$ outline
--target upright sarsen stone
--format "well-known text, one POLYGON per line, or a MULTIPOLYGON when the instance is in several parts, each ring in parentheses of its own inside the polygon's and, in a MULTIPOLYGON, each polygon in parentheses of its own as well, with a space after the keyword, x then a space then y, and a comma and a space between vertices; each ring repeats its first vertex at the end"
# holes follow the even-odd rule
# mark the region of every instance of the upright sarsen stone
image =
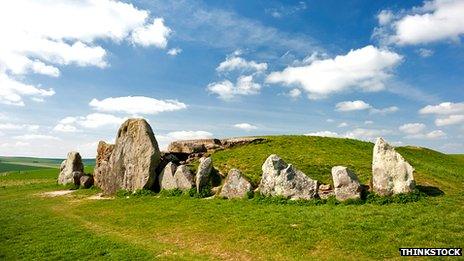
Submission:
POLYGON ((336 166, 332 168, 332 175, 335 191, 335 195, 338 200, 343 201, 349 199, 360 199, 363 188, 359 182, 357 176, 350 170, 346 167, 342 166, 336 166))
POLYGON ((234 198, 243 198, 248 195, 247 194, 247 193, 252 191, 252 187, 249 181, 244 178, 241 174, 239 170, 235 169, 231 169, 228 174, 225 180, 220 193, 220 197, 229 198, 229 199, 234 198))
MULTIPOLYGON (((114 147, 107 162, 102 160, 96 168, 95 174, 95 179, 96 185, 100 187, 105 194, 114 194, 118 189, 122 189, 130 191, 146 188, 151 188, 156 178, 155 170, 160 161, 160 153, 156 139, 150 126, 144 119, 129 119, 123 123, 119 129, 114 147)), ((98 155, 97 158, 105 159, 105 155, 98 155)), ((102 152, 106 150, 101 149, 102 152)))
POLYGON ((373 152, 372 171, 372 175, 373 191, 378 194, 383 196, 387 196, 402 193, 408 193, 413 191, 415 187, 415 183, 413 175, 414 169, 400 154, 395 151, 394 147, 390 146, 383 138, 378 138, 375 144, 373 152))
POLYGON ((73 151, 68 153, 67 158, 67 159, 62 162, 60 168, 60 173, 58 179, 58 183, 61 184, 67 184, 74 183, 74 172, 78 172, 83 173, 84 171, 84 166, 82 160, 82 159, 79 153, 75 151, 73 151))
POLYGON ((213 166, 212 160, 211 157, 203 157, 198 161, 200 161, 197 172, 196 177, 196 184, 197 192, 200 192, 202 188, 204 188, 209 182, 211 173, 213 166))

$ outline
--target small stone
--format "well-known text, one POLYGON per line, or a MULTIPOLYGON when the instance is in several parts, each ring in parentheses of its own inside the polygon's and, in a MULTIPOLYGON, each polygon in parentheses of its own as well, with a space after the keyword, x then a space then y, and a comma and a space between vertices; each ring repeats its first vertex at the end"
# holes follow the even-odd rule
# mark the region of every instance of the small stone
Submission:
POLYGON ((80 177, 80 187, 83 188, 87 189, 93 186, 94 182, 94 180, 93 176, 88 174, 85 174, 80 177))
POLYGON ((358 179, 354 173, 346 167, 340 166, 336 166, 332 168, 332 176, 334 184, 335 191, 335 195, 338 200, 343 201, 349 199, 360 199, 363 188, 359 182, 358 179))
POLYGON ((175 181, 176 179, 177 188, 181 190, 188 190, 194 187, 195 186, 194 177, 187 165, 180 165, 177 169, 174 175, 175 181))
POLYGON ((196 178, 196 184, 197 192, 200 192, 202 188, 204 188, 209 183, 211 171, 213 166, 211 157, 203 157, 199 159, 200 163, 198 167, 196 178))
POLYGON ((239 170, 235 169, 231 169, 228 174, 225 180, 224 184, 220 193, 220 196, 226 198, 242 198, 246 197, 247 193, 252 191, 252 187, 249 181, 246 180, 241 174, 239 170))
POLYGON ((84 167, 81 156, 78 152, 73 151, 68 153, 67 158, 67 159, 62 162, 60 166, 60 173, 58 177, 58 184, 62 184, 62 185, 74 183, 74 179, 73 172, 78 171, 78 172, 82 172, 84 171, 84 167))
POLYGON ((177 185, 176 178, 174 177, 177 167, 173 162, 169 162, 165 167, 159 177, 159 183, 160 189, 169 190, 176 189, 177 185))

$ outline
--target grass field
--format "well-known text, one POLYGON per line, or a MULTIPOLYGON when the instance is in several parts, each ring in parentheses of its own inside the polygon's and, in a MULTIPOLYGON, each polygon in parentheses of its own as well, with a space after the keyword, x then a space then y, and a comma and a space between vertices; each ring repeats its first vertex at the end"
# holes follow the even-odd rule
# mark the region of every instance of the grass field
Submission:
MULTIPOLYGON (((63 189, 55 183, 58 169, 27 170, 0 175, 0 259, 41 259, 45 260, 78 259, 128 259, 151 260, 155 259, 186 260, 307 260, 315 259, 338 260, 400 259, 398 247, 462 247, 464 240, 464 163, 462 155, 447 155, 426 149, 408 147, 397 149, 417 169, 416 180, 430 191, 442 191, 409 203, 373 204, 338 204, 331 202, 324 204, 292 204, 278 201, 201 199, 184 196, 142 196, 118 197, 107 200, 93 200, 88 197, 98 193, 97 189, 79 190, 69 195, 50 198, 41 196, 43 192, 63 189)), ((362 182, 369 183, 372 144, 353 140, 296 136, 269 137, 267 142, 238 147, 213 154, 213 162, 223 173, 232 167, 239 168, 256 184, 259 179, 261 164, 269 154, 275 153, 313 178, 330 183, 330 167, 337 164, 348 165, 356 171, 362 182)))

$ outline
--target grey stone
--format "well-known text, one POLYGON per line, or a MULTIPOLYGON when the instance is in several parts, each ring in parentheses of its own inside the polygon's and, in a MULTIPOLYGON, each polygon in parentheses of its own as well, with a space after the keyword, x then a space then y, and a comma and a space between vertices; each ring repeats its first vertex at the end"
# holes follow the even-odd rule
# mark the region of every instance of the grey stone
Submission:
POLYGON ((85 174, 80 177, 80 187, 83 188, 87 188, 85 189, 92 187, 94 184, 94 180, 93 176, 88 174, 85 174))
POLYGON ((74 183, 74 179, 73 172, 78 171, 78 172, 82 172, 84 171, 84 167, 81 156, 78 152, 73 151, 68 153, 67 158, 67 159, 62 162, 60 166, 60 173, 58 177, 58 183, 61 184, 70 184, 74 183))
POLYGON ((409 193, 413 191, 415 187, 415 181, 413 176, 414 168, 390 145, 382 138, 378 138, 375 144, 373 151, 372 171, 373 177, 372 176, 373 191, 378 194, 384 196, 388 196, 401 193, 409 193))
POLYGON ((79 187, 80 185, 80 181, 81 177, 85 174, 83 172, 79 171, 74 171, 73 174, 73 181, 75 186, 79 187))
POLYGON ((203 157, 199 159, 200 163, 197 171, 196 178, 196 184, 197 192, 200 192, 202 188, 204 188, 209 183, 211 171, 213 166, 211 157, 203 157))
POLYGON ((332 168, 332 176, 334 184, 335 191, 335 195, 338 200, 343 201, 349 199, 360 199, 363 188, 359 182, 357 176, 350 170, 346 167, 342 166, 336 166, 332 168))
POLYGON ((235 169, 231 169, 228 174, 225 180, 222 188, 220 194, 221 197, 228 198, 242 198, 246 197, 247 193, 252 191, 252 187, 249 181, 244 178, 241 174, 239 170, 235 169))
POLYGON ((283 196, 292 199, 311 199, 317 197, 318 182, 310 178, 300 171, 296 169, 290 164, 285 163, 281 158, 273 154, 268 157, 262 166, 263 175, 258 188, 260 193, 266 196, 283 196))
POLYGON ((175 181, 176 179, 177 188, 181 190, 188 190, 194 187, 195 185, 194 177, 187 165, 180 165, 177 169, 174 175, 175 181))
POLYGON ((96 185, 102 189, 104 194, 113 194, 119 189, 134 191, 140 189, 147 189, 151 188, 156 180, 156 169, 160 161, 160 153, 156 139, 150 126, 144 119, 127 119, 119 129, 114 147, 108 161, 102 163, 94 174, 96 185))
POLYGON ((176 164, 169 162, 165 167, 159 177, 159 183, 160 189, 169 190, 175 189, 178 188, 177 185, 176 179, 174 176, 175 173, 177 168, 176 164))

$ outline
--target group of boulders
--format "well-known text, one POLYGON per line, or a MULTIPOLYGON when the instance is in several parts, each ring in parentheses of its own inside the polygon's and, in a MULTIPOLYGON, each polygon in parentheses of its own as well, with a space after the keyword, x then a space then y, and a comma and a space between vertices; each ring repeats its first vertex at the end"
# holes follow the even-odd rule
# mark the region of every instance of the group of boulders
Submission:
MULTIPOLYGON (((321 184, 286 162, 276 155, 271 155, 267 158, 262 166, 262 177, 257 188, 253 189, 252 185, 242 174, 238 169, 231 169, 227 175, 222 174, 214 168, 212 158, 207 156, 207 152, 232 146, 254 142, 263 140, 259 138, 243 138, 219 140, 215 139, 207 139, 192 141, 180 141, 171 143, 166 153, 161 153, 150 125, 144 119, 130 119, 123 123, 118 132, 115 144, 108 144, 102 141, 98 145, 97 151, 96 164, 93 177, 83 173, 83 165, 80 155, 76 152, 70 152, 67 159, 63 162, 58 182, 64 184, 78 181, 79 185, 87 188, 94 180, 97 187, 101 188, 104 194, 108 195, 113 194, 118 190, 135 191, 139 189, 166 190, 178 189, 184 191, 196 188, 196 192, 200 192, 205 188, 209 189, 217 196, 225 198, 242 198, 253 192, 268 196, 279 196, 291 199, 300 199, 327 198, 334 195, 338 200, 359 199, 368 186, 362 185, 353 171, 343 166, 332 167, 333 188, 327 184, 321 184), (195 174, 191 170, 186 159, 190 158, 198 158, 199 164, 195 174)), ((413 174, 414 170, 393 147, 386 143, 383 139, 379 138, 374 146, 372 166, 372 180, 371 191, 383 196, 412 192, 415 185, 413 174)))
POLYGON ((90 188, 94 183, 93 175, 84 173, 84 165, 81 157, 78 152, 73 151, 68 153, 67 159, 62 162, 60 168, 60 173, 58 179, 58 183, 63 185, 68 184, 73 184, 77 187, 90 188))

